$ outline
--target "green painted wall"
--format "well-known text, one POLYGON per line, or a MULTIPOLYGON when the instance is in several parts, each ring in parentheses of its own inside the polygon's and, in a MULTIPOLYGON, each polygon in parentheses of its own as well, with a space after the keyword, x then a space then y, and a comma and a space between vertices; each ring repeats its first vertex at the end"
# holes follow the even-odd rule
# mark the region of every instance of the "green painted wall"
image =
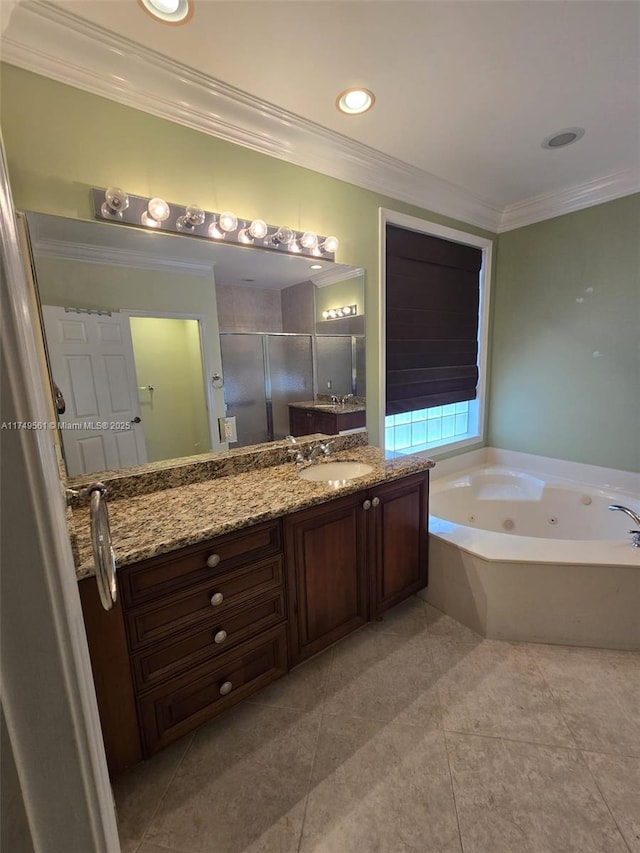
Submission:
POLYGON ((341 242, 336 260, 367 269, 366 295, 368 404, 368 423, 372 443, 377 442, 380 405, 378 397, 378 210, 381 206, 489 237, 494 235, 458 221, 387 197, 235 145, 5 64, 0 75, 0 116, 15 204, 18 208, 91 220, 89 188, 118 184, 134 195, 159 195, 173 202, 186 204, 195 201, 210 210, 232 209, 241 217, 259 216, 267 221, 338 236, 341 242))
POLYGON ((500 235, 494 304, 489 442, 492 446, 619 469, 640 471, 640 195, 633 195, 500 235))
POLYGON ((364 283, 362 277, 356 277, 322 287, 317 287, 315 292, 316 322, 323 322, 322 312, 331 308, 335 308, 339 306, 357 304, 358 314, 366 314, 367 308, 365 304, 364 283))
POLYGON ((143 425, 148 461, 152 462, 206 452, 210 449, 210 442, 197 320, 144 317, 131 317, 130 321, 137 377, 139 386, 150 384, 155 388, 153 392, 140 391, 140 409, 143 425))

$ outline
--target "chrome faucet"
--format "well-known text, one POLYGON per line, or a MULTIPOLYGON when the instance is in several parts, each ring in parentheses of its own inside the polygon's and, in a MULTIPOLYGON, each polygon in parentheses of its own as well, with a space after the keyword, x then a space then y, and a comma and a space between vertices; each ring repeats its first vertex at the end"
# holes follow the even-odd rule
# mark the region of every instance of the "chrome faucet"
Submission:
POLYGON ((628 531, 632 536, 631 547, 640 548, 640 515, 626 506, 616 504, 612 504, 607 508, 612 511, 621 511, 630 517, 633 521, 637 529, 628 531))
POLYGON ((287 449, 287 453, 292 457, 296 465, 301 466, 307 461, 305 458, 301 448, 298 444, 296 438, 291 435, 287 435, 286 440, 290 442, 293 446, 287 449))
POLYGON ((331 440, 324 443, 320 442, 312 447, 309 453, 308 457, 308 461, 312 463, 316 461, 317 457, 321 454, 328 458, 331 452, 331 448, 335 440, 331 440))

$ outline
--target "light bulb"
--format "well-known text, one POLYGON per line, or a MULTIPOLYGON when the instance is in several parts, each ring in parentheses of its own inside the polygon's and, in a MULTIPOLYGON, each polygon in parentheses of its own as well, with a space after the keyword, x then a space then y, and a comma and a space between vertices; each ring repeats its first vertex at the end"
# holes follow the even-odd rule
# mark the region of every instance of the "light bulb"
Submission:
POLYGON ((151 216, 148 211, 144 211, 141 216, 141 224, 148 227, 157 228, 161 228, 161 222, 151 216))
POLYGON ((180 0, 150 0, 151 5, 157 10, 166 14, 174 14, 178 9, 180 5, 180 0))
POLYGON ((252 221, 250 225, 248 230, 250 234, 253 238, 260 239, 264 238, 267 234, 268 228, 265 222, 261 219, 257 219, 252 221))
POLYGON ((284 227, 280 227, 272 237, 272 242, 277 245, 282 244, 289 244, 294 238, 294 233, 292 229, 286 226, 282 226, 284 227))
POLYGON ((372 92, 366 89, 360 89, 354 88, 343 92, 336 98, 336 106, 342 112, 348 114, 359 114, 365 112, 372 107, 375 101, 375 97, 372 92))
POLYGON ((151 217, 158 222, 162 222, 169 218, 170 212, 169 205, 162 198, 156 197, 150 200, 147 207, 148 212, 151 217))
POLYGON ((112 186, 105 191, 105 200, 101 207, 101 212, 104 217, 116 215, 122 218, 122 212, 129 207, 129 197, 125 191, 118 187, 112 186))
POLYGON ((240 229, 238 236, 238 241, 246 244, 250 244, 254 241, 247 228, 240 229))
POLYGON ((342 313, 345 315, 350 315, 351 313, 351 307, 349 306, 345 306, 344 308, 343 306, 342 313))
POLYGON ((329 311, 326 310, 322 312, 323 319, 328 319, 329 315, 329 311))
POLYGON ((299 244, 297 240, 293 240, 289 245, 289 251, 293 253, 300 253, 301 250, 299 244))
POLYGON ((191 17, 193 13, 193 4, 192 0, 137 0, 147 12, 155 18, 170 24, 177 24, 186 23, 191 17))
POLYGON ((337 237, 333 236, 327 236, 320 247, 323 252, 331 253, 335 253, 339 246, 339 241, 337 237))
POLYGON ((317 237, 315 233, 307 231, 303 233, 300 241, 301 246, 307 249, 311 249, 316 247, 317 241, 317 237))
POLYGON ((225 236, 224 232, 220 230, 216 221, 215 216, 208 228, 208 233, 209 237, 216 239, 221 239, 225 236))
POLYGON ((220 229, 225 232, 231 232, 236 230, 238 226, 238 218, 233 212, 225 211, 220 214, 218 222, 220 229))
POLYGON ((185 214, 179 217, 176 223, 177 230, 193 230, 204 222, 206 215, 204 210, 196 204, 191 204, 186 209, 185 214))

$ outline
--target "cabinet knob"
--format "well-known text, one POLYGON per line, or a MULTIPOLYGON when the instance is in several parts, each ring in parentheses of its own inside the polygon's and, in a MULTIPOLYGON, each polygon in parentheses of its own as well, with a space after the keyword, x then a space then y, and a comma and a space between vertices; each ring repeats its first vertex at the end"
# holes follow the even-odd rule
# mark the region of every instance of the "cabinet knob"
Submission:
POLYGON ((219 606, 223 602, 224 598, 223 593, 217 592, 211 596, 210 602, 212 606, 219 606))
POLYGON ((220 556, 214 553, 209 556, 206 561, 206 565, 210 568, 216 567, 220 562, 220 556))
POLYGON ((229 681, 226 681, 220 686, 219 691, 221 695, 226 695, 230 693, 233 688, 233 684, 229 681))
POLYGON ((225 630, 221 630, 216 633, 214 637, 214 641, 216 644, 220 644, 224 642, 226 640, 227 636, 227 632, 225 630))
POLYGON ((368 499, 364 501, 362 506, 365 511, 370 509, 372 504, 372 502, 368 499))
POLYGON ((374 497, 372 500, 371 504, 374 508, 378 506, 380 504, 380 500, 378 497, 374 497))

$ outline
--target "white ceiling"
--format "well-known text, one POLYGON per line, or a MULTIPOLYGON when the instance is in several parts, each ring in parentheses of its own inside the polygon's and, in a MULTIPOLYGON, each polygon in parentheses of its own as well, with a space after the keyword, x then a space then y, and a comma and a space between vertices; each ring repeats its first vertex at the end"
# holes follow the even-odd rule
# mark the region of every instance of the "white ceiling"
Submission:
POLYGON ((512 205, 529 198, 584 183, 621 170, 638 169, 640 158, 640 4, 636 2, 583 2, 579 0, 483 2, 387 0, 383 2, 226 2, 195 0, 195 16, 186 26, 172 27, 156 23, 132 0, 55 0, 57 6, 226 83, 455 184, 499 206, 512 205), (335 97, 343 88, 359 84, 374 90, 377 100, 373 111, 361 116, 343 116, 334 108, 335 97), (563 150, 542 150, 541 139, 569 125, 586 127, 585 138, 563 150))

